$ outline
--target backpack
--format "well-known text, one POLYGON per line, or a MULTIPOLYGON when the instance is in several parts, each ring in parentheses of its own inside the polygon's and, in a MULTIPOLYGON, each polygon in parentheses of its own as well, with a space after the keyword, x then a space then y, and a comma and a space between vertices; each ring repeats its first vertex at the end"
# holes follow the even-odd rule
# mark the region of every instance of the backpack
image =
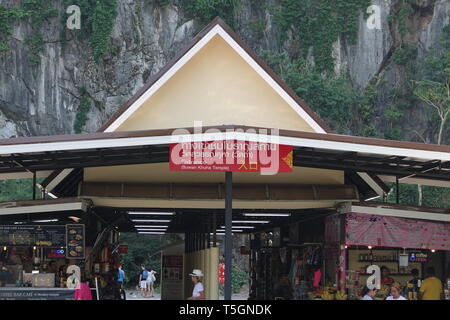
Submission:
POLYGON ((142 280, 146 280, 148 276, 148 271, 147 270, 143 270, 142 276, 142 280))
POLYGON ((152 282, 155 282, 156 281, 156 277, 155 277, 154 273, 151 273, 151 278, 152 282))

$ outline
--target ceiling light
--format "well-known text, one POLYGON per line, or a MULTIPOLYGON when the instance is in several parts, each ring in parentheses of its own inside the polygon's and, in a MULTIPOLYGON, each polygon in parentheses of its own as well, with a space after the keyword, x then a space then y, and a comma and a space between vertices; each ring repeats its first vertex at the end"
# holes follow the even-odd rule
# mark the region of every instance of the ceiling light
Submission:
POLYGON ((256 224, 265 224, 270 223, 270 221, 258 220, 233 220, 232 223, 244 223, 244 224, 246 223, 253 224, 251 223, 256 224))
MULTIPOLYGON (((243 230, 241 229, 232 229, 232 233, 235 232, 243 232, 243 230)), ((223 229, 219 229, 216 231, 221 232, 225 232, 225 230, 223 229)))
POLYGON ((154 228, 150 229, 142 229, 140 228, 136 230, 141 231, 158 231, 163 232, 161 231, 166 231, 166 229, 152 229, 154 228))
POLYGON ((82 219, 81 218, 73 216, 69 216, 68 218, 74 220, 72 221, 78 222, 82 219))
POLYGON ((158 235, 162 235, 166 233, 164 232, 137 232, 140 234, 149 234, 158 235))
POLYGON ((175 214, 172 212, 128 212, 129 215, 156 215, 167 216, 171 216, 175 214))
MULTIPOLYGON (((242 226, 238 225, 240 226, 234 225, 236 226, 232 226, 232 228, 247 229, 253 229, 256 227, 252 226, 242 226)), ((225 228, 225 226, 221 226, 221 229, 225 228)))
POLYGON ((289 213, 245 213, 242 215, 249 217, 288 217, 292 215, 289 213))
POLYGON ((172 220, 164 220, 148 219, 134 219, 130 221, 137 222, 160 222, 167 223, 171 221, 172 220))
POLYGON ((135 228, 166 228, 169 226, 165 225, 136 225, 135 228))
POLYGON ((33 220, 33 222, 40 223, 55 222, 60 221, 57 219, 49 219, 47 220, 33 220))
POLYGON ((57 196, 50 192, 46 193, 52 198, 55 199, 59 198, 57 196))

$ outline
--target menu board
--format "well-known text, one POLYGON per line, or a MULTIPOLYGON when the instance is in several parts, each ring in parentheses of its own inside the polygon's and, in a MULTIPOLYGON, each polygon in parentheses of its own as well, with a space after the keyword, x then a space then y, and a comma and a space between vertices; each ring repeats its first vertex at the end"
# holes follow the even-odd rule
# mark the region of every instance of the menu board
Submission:
POLYGON ((423 249, 450 250, 450 223, 442 222, 435 222, 423 220, 384 216, 355 213, 350 213, 346 215, 346 243, 352 245, 365 245, 406 248, 423 249))
POLYGON ((23 246, 33 246, 56 247, 66 247, 66 226, 42 225, 0 225, 0 246, 18 247, 23 246))
POLYGON ((85 255, 85 232, 84 225, 76 224, 66 225, 67 229, 67 253, 66 257, 72 259, 84 259, 85 255))

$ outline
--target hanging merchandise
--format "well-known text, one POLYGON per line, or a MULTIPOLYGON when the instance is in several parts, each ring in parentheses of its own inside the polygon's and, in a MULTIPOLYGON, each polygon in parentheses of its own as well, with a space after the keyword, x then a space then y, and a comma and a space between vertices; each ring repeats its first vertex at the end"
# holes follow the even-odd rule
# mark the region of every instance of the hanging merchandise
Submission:
POLYGON ((317 247, 310 252, 307 259, 307 264, 313 266, 320 266, 321 264, 321 252, 320 247, 317 247))
POLYGON ((313 287, 318 288, 320 284, 322 276, 321 270, 319 269, 318 269, 314 272, 313 281, 313 287))
POLYGON ((284 247, 279 249, 280 259, 283 264, 287 263, 286 262, 287 250, 288 249, 284 247))
POLYGON ((295 276, 296 272, 297 260, 292 260, 291 263, 290 270, 288 276, 289 281, 293 286, 294 284, 295 276))
POLYGON ((314 254, 312 262, 313 267, 314 266, 320 266, 321 264, 321 260, 322 260, 320 247, 319 247, 314 250, 314 254))

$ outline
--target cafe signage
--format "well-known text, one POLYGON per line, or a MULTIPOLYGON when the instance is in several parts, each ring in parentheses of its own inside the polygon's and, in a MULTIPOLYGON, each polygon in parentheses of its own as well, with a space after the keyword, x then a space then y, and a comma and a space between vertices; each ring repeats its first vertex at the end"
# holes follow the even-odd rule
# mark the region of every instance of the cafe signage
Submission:
POLYGON ((409 255, 409 261, 412 262, 419 262, 426 263, 428 258, 428 254, 424 252, 410 252, 409 255))
POLYGON ((74 290, 62 289, 37 289, 33 288, 33 289, 26 288, 22 289, 14 288, 9 289, 7 288, 2 288, 0 291, 0 300, 74 300, 74 290))
POLYGON ((59 225, 0 225, 0 245, 3 246, 13 247, 28 246, 57 247, 66 247, 66 241, 65 236, 67 227, 59 225))
POLYGON ((170 145, 170 157, 169 168, 173 171, 223 171, 273 173, 284 172, 292 172, 293 164, 293 150, 292 146, 260 142, 225 140, 224 141, 192 142, 175 143, 170 145))

